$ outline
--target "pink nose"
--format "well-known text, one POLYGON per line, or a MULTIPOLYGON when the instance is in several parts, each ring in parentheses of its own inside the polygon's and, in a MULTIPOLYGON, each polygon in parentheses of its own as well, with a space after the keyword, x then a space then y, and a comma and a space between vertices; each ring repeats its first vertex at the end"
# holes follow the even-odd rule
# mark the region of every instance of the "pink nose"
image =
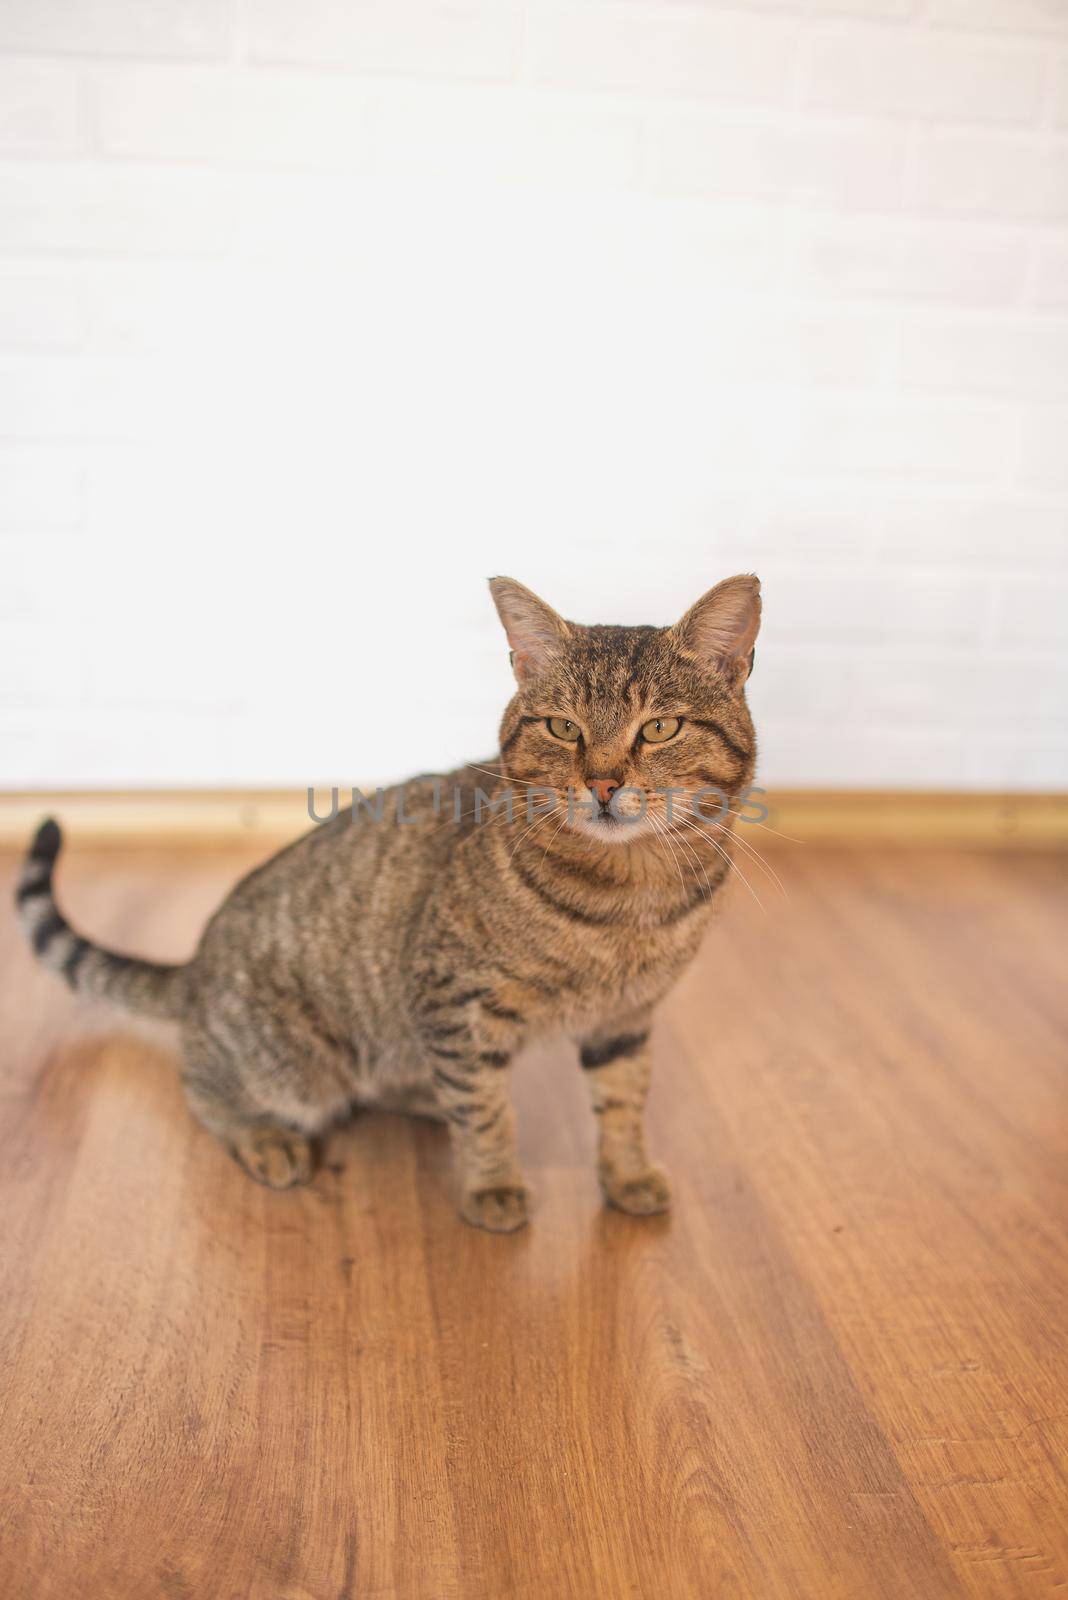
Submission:
POLYGON ((614 794, 621 786, 617 780, 610 778, 588 779, 589 787, 603 805, 607 805, 614 794))

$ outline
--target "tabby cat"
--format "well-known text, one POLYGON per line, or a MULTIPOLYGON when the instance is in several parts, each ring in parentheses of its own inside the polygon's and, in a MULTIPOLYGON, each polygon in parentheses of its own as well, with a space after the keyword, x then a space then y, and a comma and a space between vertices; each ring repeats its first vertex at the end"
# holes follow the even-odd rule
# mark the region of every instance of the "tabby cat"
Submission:
POLYGON ((180 1022, 183 1084, 193 1112, 258 1182, 281 1189, 311 1178, 316 1135, 360 1105, 438 1116, 449 1125, 458 1173, 461 1216, 491 1231, 511 1231, 527 1220, 527 1193, 518 1164, 508 1068, 525 1043, 563 1028, 577 1041, 599 1127, 599 1176, 607 1202, 632 1214, 660 1213, 671 1203, 668 1177, 647 1155, 643 1119, 651 1067, 649 1036, 652 1011, 695 954, 730 861, 731 827, 754 768, 754 733, 744 693, 760 619, 759 581, 743 574, 714 586, 674 627, 584 626, 565 621, 529 590, 507 577, 491 580, 492 595, 508 638, 517 690, 503 714, 498 758, 451 773, 443 812, 441 778, 420 778, 386 794, 382 819, 360 805, 317 827, 241 881, 213 917, 187 965, 162 965, 114 953, 76 935, 57 908, 51 883, 62 836, 53 820, 41 825, 16 890, 22 924, 39 957, 78 992, 180 1022), (687 797, 712 787, 729 799, 713 822, 689 808, 687 797))

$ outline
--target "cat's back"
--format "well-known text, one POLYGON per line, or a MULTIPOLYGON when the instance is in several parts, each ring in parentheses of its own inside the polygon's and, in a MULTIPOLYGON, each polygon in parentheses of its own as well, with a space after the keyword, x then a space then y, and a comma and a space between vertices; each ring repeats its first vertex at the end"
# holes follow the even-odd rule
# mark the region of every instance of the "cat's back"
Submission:
POLYGON ((254 955, 277 949, 292 959, 305 951, 321 956, 339 939, 364 941, 372 933, 377 946, 395 942, 410 918, 431 897, 452 852, 469 833, 477 770, 461 769, 454 773, 424 775, 372 793, 355 793, 351 804, 340 805, 332 819, 320 822, 239 881, 207 925, 199 948, 204 955, 239 937, 254 955))

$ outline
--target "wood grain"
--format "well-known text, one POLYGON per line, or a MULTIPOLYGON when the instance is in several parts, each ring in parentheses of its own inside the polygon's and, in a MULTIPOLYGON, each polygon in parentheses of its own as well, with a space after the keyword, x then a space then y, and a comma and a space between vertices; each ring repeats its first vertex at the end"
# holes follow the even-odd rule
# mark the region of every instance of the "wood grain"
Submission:
MULTIPOLYGON (((444 1131, 398 1118, 367 1115, 335 1136, 314 1186, 278 1195, 253 1186, 185 1113, 166 1036, 135 1035, 122 1018, 80 1008, 21 948, 9 917, 0 936, 3 1060, 0 1078, 0 1592, 10 1600, 122 1600, 518 1597, 854 1597, 858 1600, 1051 1596, 1068 1587, 1068 1071, 1064 963, 1068 916, 1063 856, 777 851, 787 902, 753 865, 763 911, 739 887, 658 1026, 650 1142, 676 1178, 675 1213, 643 1222, 600 1208, 593 1168, 593 1132, 577 1067, 564 1047, 533 1053, 515 1073, 523 1153, 536 1198, 532 1227, 511 1238, 479 1234, 456 1221, 444 1131)), ((185 955, 205 914, 253 856, 237 851, 86 851, 72 838, 60 888, 72 916, 97 936, 159 958, 185 955)))
MULTIPOLYGON (((887 845, 1032 851, 1068 850, 1068 793, 1038 793, 825 790, 776 788, 761 792, 772 828, 802 842, 824 846, 869 848, 887 845)), ((12 791, 0 794, 0 846, 21 847, 45 815, 56 815, 70 835, 87 844, 127 851, 132 842, 170 848, 191 843, 269 850, 306 832, 309 817, 307 789, 183 790, 130 791, 12 791)), ((324 819, 330 815, 331 789, 323 785, 315 792, 315 814, 324 819)), ((352 788, 339 787, 338 806, 351 805, 352 788)), ((370 794, 375 786, 368 781, 363 791, 370 794)))

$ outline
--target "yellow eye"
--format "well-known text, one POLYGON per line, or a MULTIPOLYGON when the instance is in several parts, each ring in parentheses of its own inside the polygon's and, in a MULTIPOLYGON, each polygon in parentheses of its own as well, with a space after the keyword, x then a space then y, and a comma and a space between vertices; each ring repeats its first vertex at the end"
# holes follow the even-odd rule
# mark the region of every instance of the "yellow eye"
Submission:
POLYGON ((575 723, 568 719, 557 717, 551 717, 547 719, 547 727, 554 737, 566 742, 577 742, 580 737, 580 729, 575 723))
POLYGON ((655 743, 664 742, 674 737, 681 727, 681 719, 674 717, 654 718, 645 724, 641 730, 642 737, 646 742, 655 743))

